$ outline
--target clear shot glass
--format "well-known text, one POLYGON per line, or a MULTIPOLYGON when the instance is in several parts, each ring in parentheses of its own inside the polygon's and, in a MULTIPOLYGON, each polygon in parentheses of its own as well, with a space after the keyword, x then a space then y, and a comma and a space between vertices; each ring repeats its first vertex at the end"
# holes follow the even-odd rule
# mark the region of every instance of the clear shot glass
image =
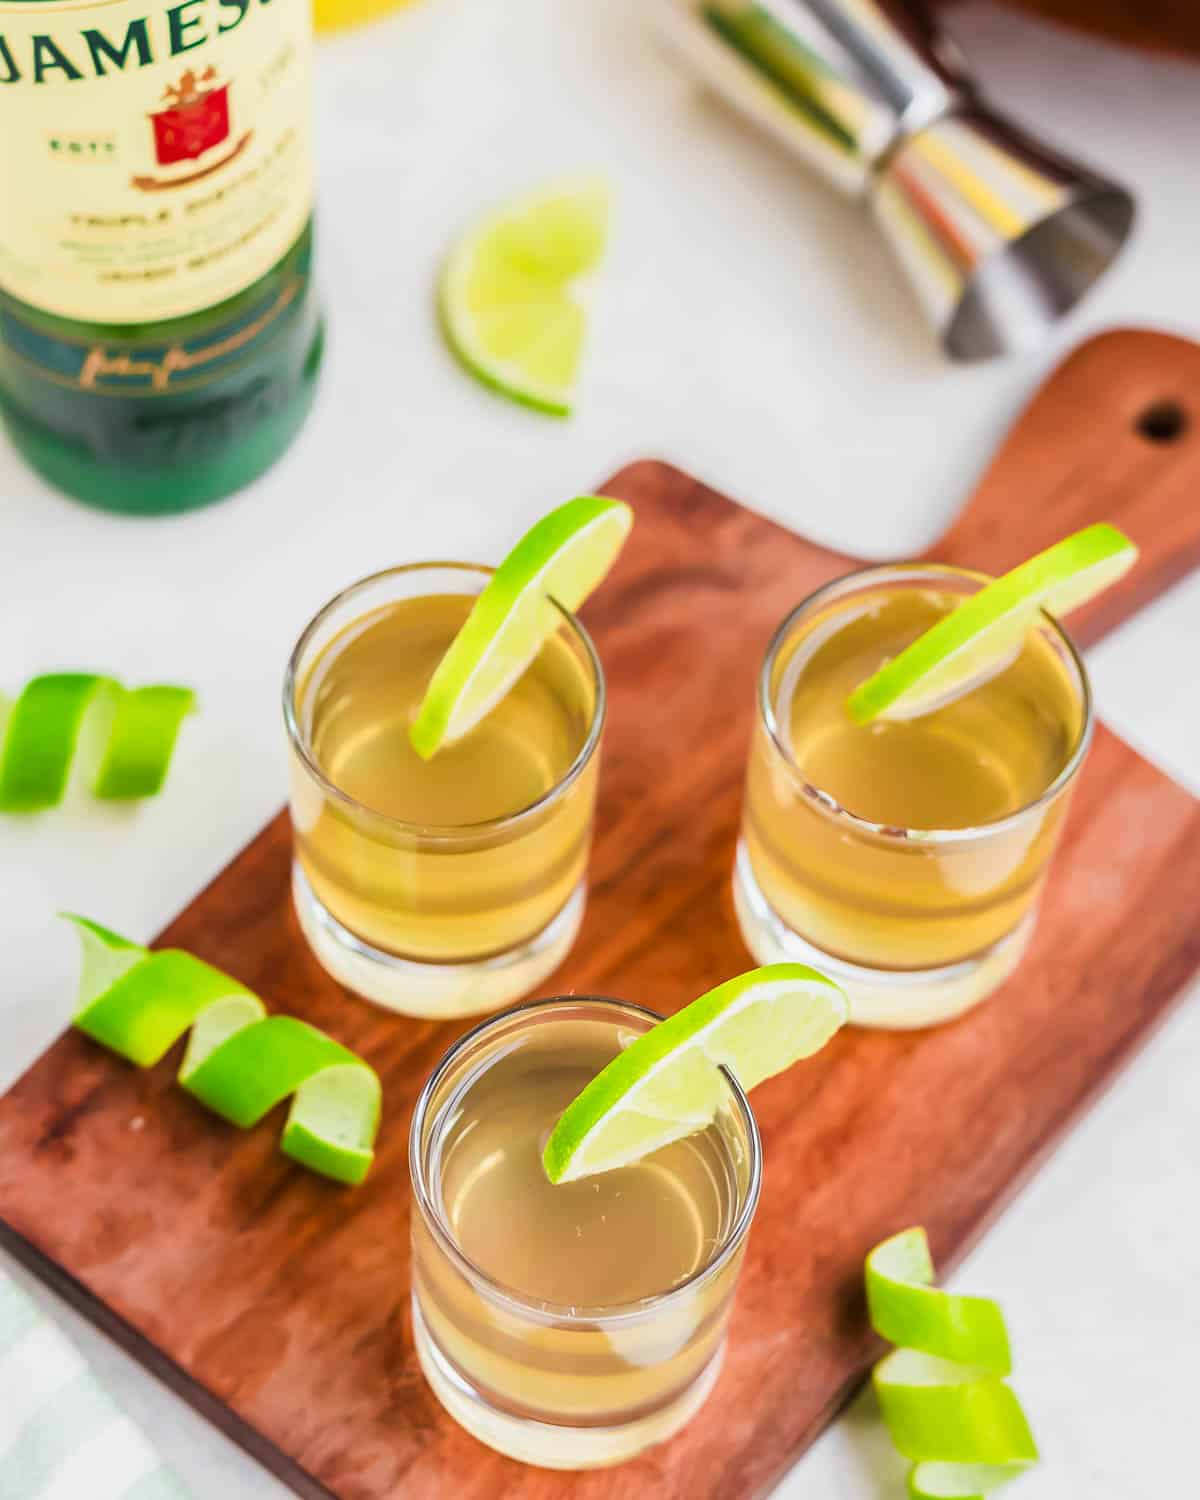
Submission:
POLYGON ((587 632, 569 611, 524 676, 475 730, 425 763, 408 744, 408 728, 434 669, 491 573, 466 563, 428 563, 395 568, 355 583, 326 605, 302 633, 287 668, 283 707, 289 746, 291 810, 295 836, 293 896, 301 928, 318 959, 334 979, 373 1001, 415 1017, 446 1018, 492 1011, 526 994, 557 968, 569 950, 582 920, 606 694, 601 666, 587 632))
POLYGON ((944 566, 914 564, 869 568, 825 586, 798 605, 779 627, 763 663, 734 881, 735 905, 745 942, 759 962, 801 961, 818 968, 846 988, 855 1024, 894 1028, 920 1027, 949 1020, 990 996, 1012 973, 1029 943, 1042 886, 1092 734, 1092 701, 1083 662, 1061 626, 1044 614, 1006 669, 935 712, 907 723, 856 726, 845 711, 847 692, 956 603, 988 582, 984 576, 944 566))
POLYGON ((611 1058, 660 1019, 641 1007, 607 999, 572 997, 521 1006, 480 1024, 452 1047, 424 1087, 411 1126, 413 1332, 422 1368, 441 1404, 477 1439, 518 1460, 548 1468, 577 1469, 616 1464, 673 1435, 699 1410, 718 1376, 732 1303, 761 1183, 761 1146, 747 1098, 729 1073, 726 1102, 713 1125, 632 1165, 555 1187, 542 1172, 541 1150, 561 1110, 611 1058))

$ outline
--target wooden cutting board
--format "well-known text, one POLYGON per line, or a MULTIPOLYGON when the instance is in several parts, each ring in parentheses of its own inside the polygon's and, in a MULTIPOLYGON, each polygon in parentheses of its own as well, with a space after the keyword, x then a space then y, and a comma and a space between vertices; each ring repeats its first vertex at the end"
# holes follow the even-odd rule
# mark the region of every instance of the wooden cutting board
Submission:
POLYGON ((1068 27, 1091 33, 1114 42, 1155 51, 1200 55, 1200 12, 1194 0, 1003 0, 1007 4, 1068 27))
MULTIPOLYGON (((1031 953, 1007 989, 960 1023, 923 1034, 843 1033, 823 1055, 755 1092, 768 1169, 722 1376, 705 1414, 673 1442, 618 1470, 569 1477, 520 1467, 479 1446, 444 1416, 419 1375, 409 1331, 407 1125, 417 1088, 461 1027, 399 1020, 349 996, 327 979, 303 945, 288 901, 289 829, 282 813, 171 926, 159 941, 189 948, 362 1051, 381 1072, 386 1098, 378 1164, 363 1189, 337 1189, 286 1163, 271 1125, 242 1134, 209 1116, 171 1083, 178 1058, 142 1074, 69 1032, 0 1101, 0 1214, 5 1245, 303 1496, 358 1500, 743 1500, 764 1492, 840 1408, 875 1354, 860 1295, 862 1256, 877 1239, 912 1222, 927 1224, 940 1266, 951 1265, 1166 1012, 1199 963, 1200 803, 1103 729, 1081 783, 1031 953)), ((606 488, 634 502, 639 522, 615 574, 586 609, 612 688, 589 912, 576 950, 545 992, 579 989, 623 996, 669 1011, 749 963, 733 921, 729 885, 757 667, 775 623, 806 591, 850 566, 661 463, 636 463, 606 488)), ((1091 342, 1065 363, 1017 424, 969 508, 934 555, 994 571, 1089 520, 1105 516, 1126 527, 1145 549, 1140 569, 1077 622, 1086 641, 1114 625, 1200 559, 1200 347, 1154 334, 1116 333, 1091 342)), ((105 918, 101 881, 92 914, 105 918)))

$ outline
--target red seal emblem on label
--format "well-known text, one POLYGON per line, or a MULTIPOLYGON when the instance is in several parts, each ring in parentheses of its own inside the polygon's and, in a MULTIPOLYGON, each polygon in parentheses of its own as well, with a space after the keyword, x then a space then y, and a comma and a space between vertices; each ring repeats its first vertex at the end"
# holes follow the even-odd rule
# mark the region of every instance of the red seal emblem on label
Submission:
MULTIPOLYGON (((168 85, 163 96, 163 107, 149 115, 153 133, 156 161, 160 168, 197 160, 227 143, 231 133, 230 100, 231 83, 219 83, 216 69, 210 66, 201 73, 188 69, 176 84, 168 85)), ((218 171, 241 154, 251 140, 252 132, 247 130, 238 141, 215 158, 204 162, 193 172, 165 177, 134 175, 131 186, 145 192, 156 192, 187 185, 218 171)))
POLYGON ((165 96, 167 107, 149 116, 153 127, 157 162, 161 167, 196 158, 227 140, 230 133, 229 84, 216 85, 216 71, 211 67, 198 77, 192 70, 185 72, 177 86, 168 87, 165 96))

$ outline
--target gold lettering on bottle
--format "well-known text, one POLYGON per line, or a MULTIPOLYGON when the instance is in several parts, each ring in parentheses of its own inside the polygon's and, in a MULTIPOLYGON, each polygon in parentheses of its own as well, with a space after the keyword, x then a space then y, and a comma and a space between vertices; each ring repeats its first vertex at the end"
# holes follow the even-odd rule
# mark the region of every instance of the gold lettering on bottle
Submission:
POLYGON ((261 316, 229 336, 195 351, 189 351, 179 346, 169 347, 160 360, 142 359, 125 354, 114 356, 107 354, 103 346, 92 347, 80 370, 79 383, 83 389, 95 389, 101 377, 147 376, 154 391, 161 392, 167 389, 173 375, 194 370, 230 354, 250 343, 282 314, 295 298, 301 286, 300 281, 292 281, 282 288, 274 302, 261 316))

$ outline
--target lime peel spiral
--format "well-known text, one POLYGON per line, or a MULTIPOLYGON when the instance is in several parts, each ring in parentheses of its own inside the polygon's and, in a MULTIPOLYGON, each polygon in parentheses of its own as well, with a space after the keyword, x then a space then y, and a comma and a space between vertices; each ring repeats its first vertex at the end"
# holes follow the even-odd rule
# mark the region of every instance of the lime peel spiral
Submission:
POLYGON ((65 913, 80 935, 84 955, 79 998, 73 1020, 74 1027, 141 1068, 157 1064, 190 1027, 190 1033, 177 1082, 208 1108, 240 1128, 251 1128, 290 1095, 293 1101, 281 1140, 281 1151, 309 1169, 343 1183, 360 1184, 371 1167, 380 1111, 381 1089, 377 1073, 356 1054, 300 1019, 268 1014, 262 1000, 237 981, 182 949, 152 952, 87 919, 65 913))
POLYGON ((190 688, 160 684, 129 690, 112 677, 85 673, 54 673, 32 678, 13 702, 0 695, 0 813, 35 812, 60 804, 77 757, 94 795, 101 800, 129 801, 157 795, 165 779, 183 719, 195 709, 196 699, 190 688))
POLYGON ((1025 1472, 1038 1458, 1038 1451, 1020 1403, 1005 1379, 1011 1372, 1011 1354, 1003 1313, 992 1299, 949 1294, 933 1286, 934 1269, 924 1228, 907 1229, 876 1246, 867 1257, 865 1275, 870 1320, 877 1333, 897 1347, 875 1365, 873 1383, 886 1425, 898 1450, 912 1462, 907 1484, 911 1500, 978 1500, 1025 1472))

